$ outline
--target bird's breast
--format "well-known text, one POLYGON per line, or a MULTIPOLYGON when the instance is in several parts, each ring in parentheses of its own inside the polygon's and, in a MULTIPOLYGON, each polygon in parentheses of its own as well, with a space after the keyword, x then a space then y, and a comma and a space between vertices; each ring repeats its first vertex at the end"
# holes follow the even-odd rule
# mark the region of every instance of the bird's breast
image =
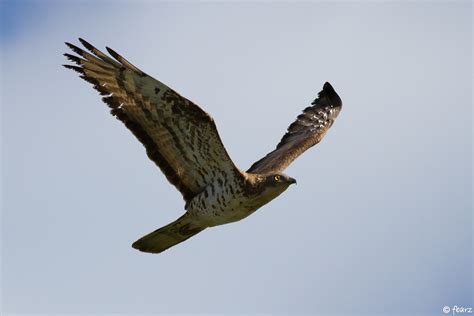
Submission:
POLYGON ((236 183, 231 182, 226 185, 220 186, 215 184, 207 186, 205 190, 192 199, 188 207, 188 212, 198 221, 208 226, 214 226, 221 225, 241 220, 251 214, 264 204, 254 195, 248 195, 241 186, 236 183))

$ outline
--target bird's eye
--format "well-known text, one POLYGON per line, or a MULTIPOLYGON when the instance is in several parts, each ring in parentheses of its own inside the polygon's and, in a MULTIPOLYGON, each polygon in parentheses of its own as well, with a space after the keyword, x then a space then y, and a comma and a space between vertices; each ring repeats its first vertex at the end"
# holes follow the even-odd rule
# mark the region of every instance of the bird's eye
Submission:
POLYGON ((281 176, 279 175, 275 175, 274 178, 275 181, 280 181, 281 176))

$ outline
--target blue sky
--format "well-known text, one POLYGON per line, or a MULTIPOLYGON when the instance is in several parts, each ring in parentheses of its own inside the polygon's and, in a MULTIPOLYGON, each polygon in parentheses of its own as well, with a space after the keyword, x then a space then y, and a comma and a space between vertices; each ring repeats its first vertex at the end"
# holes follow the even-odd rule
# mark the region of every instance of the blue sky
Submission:
POLYGON ((2 311, 6 314, 100 313, 155 314, 185 313, 327 315, 369 315, 398 314, 441 315, 443 306, 473 306, 472 295, 472 4, 468 2, 307 2, 303 3, 133 2, 2 2, 1 80, 2 114, 2 311), (63 68, 66 40, 78 44, 77 37, 84 37, 99 48, 112 47, 130 61, 200 105, 214 117, 223 142, 236 165, 245 169, 275 146, 290 123, 313 100, 325 81, 330 81, 345 103, 342 112, 322 142, 299 158, 285 172, 299 181, 280 197, 241 222, 210 229, 160 255, 145 255, 129 247, 135 239, 179 217, 184 212, 181 196, 147 158, 142 146, 107 110, 95 91, 73 73, 63 68))
POLYGON ((20 1, 8 0, 4 0, 0 2, 1 21, 0 24, 1 25, 0 32, 2 40, 6 41, 11 40, 22 35, 25 32, 30 32, 36 24, 41 23, 41 19, 46 17, 48 10, 53 8, 54 6, 52 2, 31 1, 18 0, 20 1))

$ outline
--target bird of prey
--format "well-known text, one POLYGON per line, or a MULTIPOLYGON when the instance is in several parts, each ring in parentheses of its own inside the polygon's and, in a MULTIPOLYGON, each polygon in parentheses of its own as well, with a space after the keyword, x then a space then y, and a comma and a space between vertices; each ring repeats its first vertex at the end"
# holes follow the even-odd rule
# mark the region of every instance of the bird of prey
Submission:
POLYGON ((159 253, 197 234, 207 228, 242 220, 281 194, 296 181, 282 172, 300 155, 309 148, 320 142, 328 130, 332 126, 342 107, 341 99, 327 81, 316 98, 291 125, 275 149, 256 162, 246 171, 239 170, 231 160, 220 138, 213 118, 198 106, 161 82, 143 72, 113 50, 107 47, 110 56, 99 50, 83 39, 78 39, 89 52, 69 43, 65 44, 78 55, 63 54, 71 61, 78 65, 63 65, 67 68, 79 72, 81 78, 89 82, 103 96, 102 100, 110 107, 111 114, 124 123, 145 147, 148 157, 159 167, 166 177, 181 193, 184 199, 186 212, 175 221, 146 235, 133 243, 132 247, 144 252, 159 253))

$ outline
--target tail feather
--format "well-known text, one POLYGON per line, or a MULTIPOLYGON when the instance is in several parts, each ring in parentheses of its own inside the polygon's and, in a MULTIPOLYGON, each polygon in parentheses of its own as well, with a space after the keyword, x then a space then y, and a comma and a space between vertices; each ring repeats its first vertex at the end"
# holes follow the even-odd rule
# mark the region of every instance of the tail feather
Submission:
POLYGON ((160 253, 169 248, 186 240, 202 231, 206 228, 192 222, 187 214, 185 214, 175 221, 141 238, 132 244, 132 247, 141 251, 151 253, 160 253))

